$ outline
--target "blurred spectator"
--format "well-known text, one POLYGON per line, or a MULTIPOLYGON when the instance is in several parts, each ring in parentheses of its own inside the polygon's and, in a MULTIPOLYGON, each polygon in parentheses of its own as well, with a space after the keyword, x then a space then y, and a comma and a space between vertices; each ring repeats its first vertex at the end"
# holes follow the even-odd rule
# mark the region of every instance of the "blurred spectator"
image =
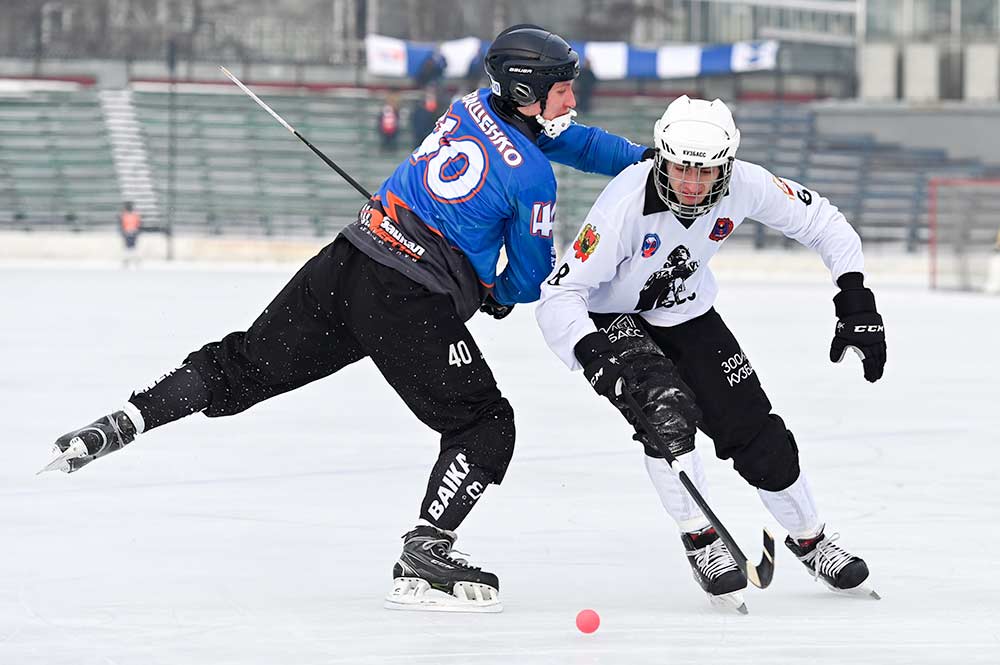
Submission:
POLYGON ((591 67, 589 59, 585 58, 582 64, 580 73, 574 84, 574 93, 577 102, 576 106, 576 110, 582 113, 587 113, 590 109, 592 96, 597 80, 595 75, 591 67))
POLYGON ((461 92, 462 95, 480 88, 480 83, 485 72, 483 59, 477 56, 470 61, 470 65, 464 80, 464 88, 461 92))
POLYGON ((138 266, 138 258, 136 249, 138 236, 140 232, 141 224, 141 217, 138 212, 134 211, 132 202, 128 201, 123 204, 123 211, 120 213, 119 222, 125 248, 123 260, 123 267, 138 266))
POLYGON ((424 95, 416 104, 411 115, 414 148, 419 146, 427 135, 433 131, 437 120, 443 111, 436 88, 427 86, 424 91, 424 95))
POLYGON ((443 78, 447 63, 443 55, 439 50, 434 50, 421 64, 415 77, 415 82, 418 87, 425 87, 436 84, 443 78))
POLYGON ((382 152, 390 152, 396 148, 400 125, 399 102, 397 93, 388 93, 379 111, 377 122, 377 130, 380 140, 380 148, 382 152))
POLYGON ((994 253, 988 265, 987 281, 984 290, 986 293, 995 294, 1000 294, 1000 231, 998 231, 994 248, 994 253))

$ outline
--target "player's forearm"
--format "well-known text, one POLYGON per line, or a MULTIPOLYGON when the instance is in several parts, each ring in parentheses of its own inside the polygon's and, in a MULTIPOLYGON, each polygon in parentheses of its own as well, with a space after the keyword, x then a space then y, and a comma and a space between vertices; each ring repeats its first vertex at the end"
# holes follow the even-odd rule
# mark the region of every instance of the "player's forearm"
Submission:
POLYGON ((497 277, 492 293, 496 301, 505 305, 511 305, 521 303, 530 303, 538 300, 540 291, 538 284, 539 279, 532 284, 522 278, 517 278, 509 266, 502 274, 497 277))
POLYGON ((808 197, 809 203, 805 208, 804 212, 796 210, 786 216, 779 216, 768 225, 819 254, 835 282, 840 275, 849 272, 864 272, 864 262, 860 237, 838 208, 817 193, 809 192, 808 197))
POLYGON ((571 291, 563 291, 550 296, 545 294, 535 309, 536 320, 549 347, 570 370, 580 369, 581 366, 574 352, 575 345, 587 335, 598 330, 589 315, 586 299, 581 294, 571 291))
POLYGON ((600 128, 577 125, 573 125, 557 139, 538 142, 539 146, 550 160, 586 172, 615 176, 628 166, 642 159, 647 147, 633 143, 622 137, 611 134, 600 128))
POLYGON ((836 219, 831 219, 812 244, 812 249, 820 255, 825 265, 829 270, 834 281, 846 273, 864 273, 864 258, 860 236, 839 212, 836 219))

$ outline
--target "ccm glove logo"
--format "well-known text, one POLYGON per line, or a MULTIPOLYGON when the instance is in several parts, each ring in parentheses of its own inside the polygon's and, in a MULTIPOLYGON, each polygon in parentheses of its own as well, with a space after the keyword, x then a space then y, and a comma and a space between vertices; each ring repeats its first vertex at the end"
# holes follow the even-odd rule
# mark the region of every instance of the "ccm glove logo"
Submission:
POLYGON ((855 333, 873 333, 884 332, 884 325, 857 325, 853 328, 855 333))
MULTIPOLYGON (((598 394, 611 397, 614 391, 616 382, 622 371, 622 363, 621 359, 613 355, 610 345, 604 332, 590 333, 591 339, 599 339, 601 351, 582 359, 586 361, 583 370, 585 376, 592 387, 598 394)), ((592 347, 593 343, 585 343, 585 347, 592 347)), ((578 358, 581 354, 577 352, 578 358)))

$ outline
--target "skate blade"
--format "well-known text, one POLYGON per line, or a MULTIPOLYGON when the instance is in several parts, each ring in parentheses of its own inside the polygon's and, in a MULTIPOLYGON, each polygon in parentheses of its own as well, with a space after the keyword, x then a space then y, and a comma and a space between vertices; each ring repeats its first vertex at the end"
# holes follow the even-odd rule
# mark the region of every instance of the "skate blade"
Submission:
POLYGON ((867 598, 875 600, 881 600, 881 597, 870 585, 863 583, 851 589, 841 589, 834 587, 823 580, 828 589, 840 595, 862 598, 867 598))
POLYGON ((730 611, 734 611, 742 615, 749 614, 742 592, 732 592, 726 594, 718 595, 706 594, 710 600, 710 604, 715 608, 730 611))
POLYGON ((433 589, 427 581, 419 578, 395 578, 392 591, 386 597, 384 608, 394 610, 454 612, 487 613, 497 613, 502 611, 503 607, 497 590, 487 585, 469 582, 455 582, 452 594, 433 589))
POLYGON ((57 456, 44 467, 35 474, 38 475, 50 471, 59 470, 67 473, 71 472, 69 461, 78 458, 83 457, 89 454, 85 444, 79 437, 75 437, 70 441, 70 445, 65 451, 61 451, 57 446, 53 446, 52 454, 57 456))

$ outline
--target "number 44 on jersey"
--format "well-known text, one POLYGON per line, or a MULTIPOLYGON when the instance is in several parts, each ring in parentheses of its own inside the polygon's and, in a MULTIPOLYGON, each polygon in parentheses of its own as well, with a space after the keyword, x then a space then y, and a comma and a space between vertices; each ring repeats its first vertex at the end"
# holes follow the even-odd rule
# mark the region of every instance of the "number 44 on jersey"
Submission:
POLYGON ((551 237, 555 221, 555 210, 556 206, 555 202, 537 202, 533 204, 531 219, 531 235, 547 238, 551 237))

